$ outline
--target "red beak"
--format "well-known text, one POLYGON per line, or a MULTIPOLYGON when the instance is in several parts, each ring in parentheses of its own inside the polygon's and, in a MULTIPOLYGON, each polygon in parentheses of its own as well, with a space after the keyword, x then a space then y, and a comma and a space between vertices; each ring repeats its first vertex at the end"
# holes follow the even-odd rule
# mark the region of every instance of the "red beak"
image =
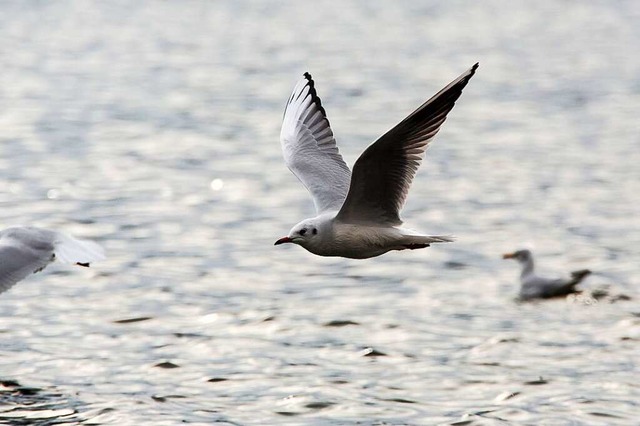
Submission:
POLYGON ((516 257, 514 253, 507 253, 502 256, 503 259, 511 259, 516 257))
POLYGON ((291 243, 294 241, 290 238, 288 237, 285 237, 281 238, 274 243, 274 245, 279 245, 285 243, 291 243))

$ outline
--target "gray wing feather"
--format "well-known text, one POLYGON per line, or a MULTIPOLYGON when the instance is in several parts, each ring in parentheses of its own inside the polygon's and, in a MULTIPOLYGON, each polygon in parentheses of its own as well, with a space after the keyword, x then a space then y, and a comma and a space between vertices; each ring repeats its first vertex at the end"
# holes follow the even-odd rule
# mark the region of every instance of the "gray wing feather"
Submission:
POLYGON ((53 243, 49 239, 49 235, 37 233, 31 235, 28 228, 16 228, 3 231, 0 237, 0 293, 5 291, 21 280, 33 273, 41 270, 49 264, 53 259, 53 243), (28 233, 29 238, 26 242, 21 239, 28 233))
POLYGON ((285 161, 288 167, 298 178, 312 195, 315 207, 318 213, 331 210, 338 210, 342 205, 347 194, 351 174, 339 151, 332 131, 324 109, 314 87, 314 82, 309 74, 305 73, 303 78, 296 85, 285 109, 280 137, 285 161))
POLYGON ((561 296, 576 292, 575 286, 578 282, 561 278, 553 279, 536 276, 532 276, 523 281, 520 293, 520 298, 549 298, 561 296))
POLYGON ((341 221, 349 223, 370 223, 396 225, 402 224, 399 213, 405 202, 408 191, 428 145, 437 133, 478 66, 476 64, 440 91, 366 149, 355 164, 347 197, 337 217, 341 221))

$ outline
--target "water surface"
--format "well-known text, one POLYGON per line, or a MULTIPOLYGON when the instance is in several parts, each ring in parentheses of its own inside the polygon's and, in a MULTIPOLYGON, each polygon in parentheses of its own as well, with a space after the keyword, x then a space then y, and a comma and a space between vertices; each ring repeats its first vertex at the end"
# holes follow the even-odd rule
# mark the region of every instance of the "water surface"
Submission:
POLYGON ((101 242, 110 258, 88 271, 53 266, 0 296, 0 424, 213 424, 473 424, 634 424, 640 413, 638 262, 640 255, 640 161, 638 111, 640 104, 640 7, 633 1, 511 3, 348 1, 344 2, 124 1, 2 2, 0 17, 0 203, 3 225, 30 224, 55 228, 101 242), (314 215, 310 197, 282 162, 278 137, 283 106, 296 80, 305 71, 312 72, 345 159, 351 165, 366 146, 477 60, 482 64, 429 150, 415 181, 403 215, 407 225, 430 233, 456 235, 457 242, 363 261, 317 258, 298 248, 271 245, 301 219, 314 215), (587 267, 595 271, 584 286, 632 296, 632 301, 583 298, 516 304, 518 266, 500 259, 501 253, 532 245, 541 269, 552 275, 587 267))

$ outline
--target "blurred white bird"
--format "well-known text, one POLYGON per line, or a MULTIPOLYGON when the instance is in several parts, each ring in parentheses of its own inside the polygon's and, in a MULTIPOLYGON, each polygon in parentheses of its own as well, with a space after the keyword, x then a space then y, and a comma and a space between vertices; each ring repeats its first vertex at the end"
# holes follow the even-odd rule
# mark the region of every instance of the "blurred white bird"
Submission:
POLYGON ((520 278, 521 285, 519 297, 524 300, 528 299, 543 298, 549 298, 562 296, 577 292, 575 286, 592 272, 587 269, 571 272, 571 278, 548 278, 537 276, 534 271, 534 263, 532 253, 528 250, 519 250, 512 253, 504 254, 502 259, 516 259, 523 267, 520 278))
POLYGON ((450 242, 451 237, 426 235, 401 227, 399 212, 403 206, 410 186, 428 145, 437 133, 465 87, 478 68, 475 64, 366 149, 357 160, 352 174, 338 150, 330 125, 315 89, 313 79, 307 72, 296 85, 285 109, 281 133, 281 143, 286 164, 313 196, 317 217, 304 220, 293 227, 288 236, 278 239, 275 244, 294 243, 317 255, 363 259, 377 256, 392 250, 427 248, 431 243, 450 242))
POLYGON ((91 262, 105 259, 104 250, 99 245, 91 241, 76 239, 64 233, 33 227, 11 227, 0 232, 0 293, 5 291, 29 275, 42 270, 50 263, 56 260, 65 263, 88 267, 91 262))

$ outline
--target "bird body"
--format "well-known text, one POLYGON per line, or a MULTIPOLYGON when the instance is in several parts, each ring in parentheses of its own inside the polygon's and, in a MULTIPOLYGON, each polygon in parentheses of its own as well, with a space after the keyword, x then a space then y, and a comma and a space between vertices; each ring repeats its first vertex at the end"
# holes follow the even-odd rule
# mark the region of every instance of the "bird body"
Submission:
POLYGON ((317 255, 363 259, 378 256, 392 250, 427 248, 430 244, 453 241, 450 237, 426 235, 401 227, 399 213, 404 204, 409 188, 427 147, 436 134, 478 66, 477 64, 448 85, 366 149, 356 162, 352 173, 340 154, 324 109, 315 89, 315 83, 308 73, 297 83, 285 109, 281 134, 282 151, 286 164, 312 195, 317 214, 314 218, 306 219, 294 226, 286 237, 277 240, 275 244, 294 243, 317 255))
POLYGON ((320 256, 362 259, 378 256, 392 250, 399 250, 423 248, 432 243, 452 241, 449 237, 441 236, 425 236, 406 228, 398 227, 386 227, 373 224, 360 224, 346 223, 338 220, 334 211, 334 215, 327 214, 303 221, 295 227, 299 231, 291 232, 292 236, 278 240, 277 244, 288 242, 297 243, 310 252, 320 256), (313 234, 315 228, 317 233, 313 234), (309 238, 308 233, 312 233, 309 238), (298 234, 302 231, 303 235, 298 234))
POLYGON ((587 276, 592 272, 587 269, 571 272, 571 278, 553 278, 541 277, 535 273, 533 257, 532 253, 528 250, 519 250, 515 252, 503 255, 503 259, 516 259, 522 266, 522 271, 520 277, 520 281, 521 285, 519 294, 519 298, 523 300, 542 298, 550 298, 562 296, 577 292, 576 286, 587 276))
POLYGON ((103 249, 97 244, 91 241, 75 239, 69 235, 60 232, 34 227, 13 227, 0 231, 0 293, 5 291, 29 275, 42 270, 53 261, 58 261, 88 267, 90 262, 101 260, 105 258, 103 249))

